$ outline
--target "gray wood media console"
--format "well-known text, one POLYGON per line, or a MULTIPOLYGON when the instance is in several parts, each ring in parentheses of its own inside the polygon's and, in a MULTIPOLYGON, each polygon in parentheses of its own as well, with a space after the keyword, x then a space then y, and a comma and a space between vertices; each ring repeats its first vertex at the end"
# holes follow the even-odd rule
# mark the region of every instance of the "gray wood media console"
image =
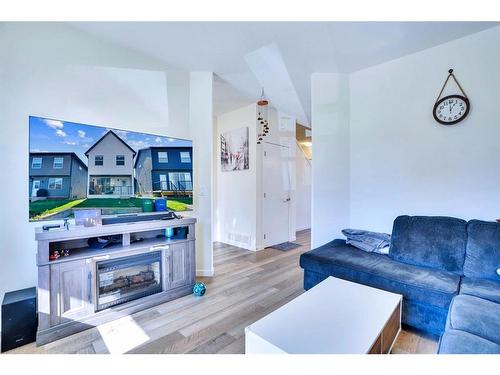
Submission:
POLYGON ((158 220, 113 224, 93 227, 71 226, 69 230, 59 229, 44 231, 40 228, 36 228, 38 279, 38 320, 37 344, 41 345, 75 333, 191 293, 195 280, 195 218, 182 218, 170 220, 158 220), (173 235, 166 236, 166 228, 173 228, 173 235), (56 258, 50 254, 62 254, 56 258))

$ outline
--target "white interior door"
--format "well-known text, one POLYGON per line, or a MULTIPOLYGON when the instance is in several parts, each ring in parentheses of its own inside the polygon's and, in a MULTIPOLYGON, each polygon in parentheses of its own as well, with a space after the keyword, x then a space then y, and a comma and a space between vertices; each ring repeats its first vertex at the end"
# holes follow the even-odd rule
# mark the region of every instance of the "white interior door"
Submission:
POLYGON ((40 186, 40 180, 35 180, 33 181, 32 190, 32 197, 36 197, 37 195, 37 191, 39 190, 40 186))
POLYGON ((263 147, 264 151, 263 160, 263 191, 264 195, 263 200, 263 231, 264 237, 263 242, 266 247, 289 241, 290 209, 290 173, 287 161, 289 156, 289 147, 264 142, 263 147))

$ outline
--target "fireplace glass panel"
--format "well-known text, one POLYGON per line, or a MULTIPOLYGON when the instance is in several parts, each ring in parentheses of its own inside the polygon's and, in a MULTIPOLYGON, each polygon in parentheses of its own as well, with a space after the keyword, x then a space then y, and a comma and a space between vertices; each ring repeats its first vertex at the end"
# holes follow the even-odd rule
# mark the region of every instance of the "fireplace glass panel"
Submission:
POLYGON ((113 306, 157 293, 162 291, 161 273, 161 251, 110 260, 97 263, 97 287, 98 311, 113 306))

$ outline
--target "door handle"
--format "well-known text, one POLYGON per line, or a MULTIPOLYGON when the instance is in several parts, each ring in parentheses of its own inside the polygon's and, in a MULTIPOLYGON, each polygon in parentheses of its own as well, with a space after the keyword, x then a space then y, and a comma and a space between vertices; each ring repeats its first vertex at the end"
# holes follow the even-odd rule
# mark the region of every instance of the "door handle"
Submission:
POLYGON ((284 203, 291 201, 291 198, 289 197, 284 199, 283 200, 284 203))

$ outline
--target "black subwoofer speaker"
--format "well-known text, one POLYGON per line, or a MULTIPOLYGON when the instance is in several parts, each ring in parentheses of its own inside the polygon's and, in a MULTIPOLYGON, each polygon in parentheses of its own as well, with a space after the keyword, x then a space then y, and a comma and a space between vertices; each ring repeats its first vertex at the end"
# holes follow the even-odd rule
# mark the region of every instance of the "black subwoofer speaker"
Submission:
POLYGON ((32 342, 36 340, 37 323, 36 304, 36 287, 10 292, 5 294, 1 309, 2 314, 1 347, 1 353, 32 342))

